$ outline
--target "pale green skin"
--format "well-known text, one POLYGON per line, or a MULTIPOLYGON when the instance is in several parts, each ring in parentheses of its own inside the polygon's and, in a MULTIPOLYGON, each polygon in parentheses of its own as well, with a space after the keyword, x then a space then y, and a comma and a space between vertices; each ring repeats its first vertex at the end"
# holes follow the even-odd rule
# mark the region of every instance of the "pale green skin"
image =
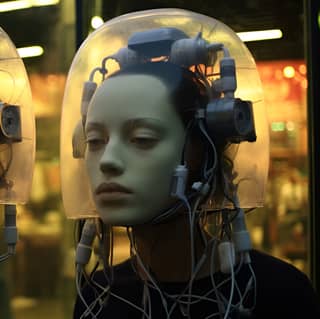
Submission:
POLYGON ((185 129, 169 98, 169 91, 163 82, 154 76, 148 75, 130 74, 132 75, 122 75, 105 80, 97 90, 92 99, 88 111, 85 129, 87 144, 85 156, 86 165, 96 208, 103 222, 112 225, 138 225, 148 222, 165 210, 176 200, 171 197, 170 192, 171 180, 176 166, 180 164, 185 135, 185 129), (130 189, 133 193, 118 200, 105 202, 98 199, 94 192, 97 187, 104 182, 112 182, 120 184, 130 189))

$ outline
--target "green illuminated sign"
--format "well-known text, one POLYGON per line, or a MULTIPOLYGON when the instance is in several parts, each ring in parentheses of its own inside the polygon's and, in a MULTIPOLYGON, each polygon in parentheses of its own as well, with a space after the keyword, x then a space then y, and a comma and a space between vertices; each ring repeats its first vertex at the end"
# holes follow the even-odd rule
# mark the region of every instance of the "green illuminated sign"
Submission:
POLYGON ((272 122, 271 125, 271 130, 275 132, 280 131, 284 131, 285 129, 285 123, 283 122, 272 122))

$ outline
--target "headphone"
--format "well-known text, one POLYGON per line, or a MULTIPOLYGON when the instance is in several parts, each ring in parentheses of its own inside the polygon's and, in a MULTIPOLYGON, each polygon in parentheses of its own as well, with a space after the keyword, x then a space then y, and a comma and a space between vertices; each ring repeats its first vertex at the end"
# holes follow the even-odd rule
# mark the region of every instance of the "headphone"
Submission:
MULTIPOLYGON (((209 43, 203 39, 200 31, 194 38, 189 38, 185 33, 177 28, 160 28, 134 33, 128 40, 127 47, 123 47, 114 54, 106 57, 102 60, 101 67, 94 68, 91 73, 89 80, 84 83, 81 105, 82 122, 84 126, 89 103, 97 87, 97 83, 93 81, 96 72, 100 72, 104 79, 107 74, 106 63, 109 59, 115 60, 119 65, 121 69, 131 65, 151 62, 159 58, 185 68, 202 65, 205 67, 205 72, 201 72, 198 68, 195 75, 206 84, 210 99, 208 104, 202 111, 202 117, 207 127, 209 136, 212 138, 216 136, 231 143, 239 143, 243 141, 254 142, 256 137, 253 115, 252 102, 239 99, 234 97, 234 93, 237 87, 235 61, 229 54, 229 52, 222 42, 209 43), (207 70, 215 65, 218 51, 222 51, 224 56, 220 59, 219 66, 220 72, 220 77, 213 81, 208 80, 207 70)), ((80 153, 76 158, 80 158, 84 155, 80 153)))
MULTIPOLYGON (((13 185, 13 181, 8 179, 7 178, 7 174, 10 168, 12 159, 12 144, 22 142, 21 123, 21 115, 20 106, 6 103, 0 101, 0 145, 4 144, 8 145, 9 158, 6 163, 1 163, 0 184, 0 188, 10 189, 13 185)), ((7 253, 3 255, 0 255, 0 262, 15 254, 16 244, 18 240, 18 231, 16 223, 16 206, 12 204, 4 204, 4 238, 7 245, 7 253)))
POLYGON ((21 126, 21 113, 19 105, 14 105, 6 103, 0 102, 0 144, 16 143, 22 141, 21 126))

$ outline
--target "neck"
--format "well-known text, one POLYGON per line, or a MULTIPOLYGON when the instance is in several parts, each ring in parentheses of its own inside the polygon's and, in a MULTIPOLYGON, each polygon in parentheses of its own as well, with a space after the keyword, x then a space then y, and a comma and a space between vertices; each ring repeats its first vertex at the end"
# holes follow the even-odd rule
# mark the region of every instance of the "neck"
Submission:
MULTIPOLYGON (((179 217, 165 224, 153 225, 145 225, 133 227, 133 234, 135 239, 137 251, 145 267, 154 274, 157 280, 164 282, 184 282, 190 279, 192 272, 191 266, 192 262, 191 251, 190 227, 187 217, 179 217)), ((202 256, 207 251, 201 234, 199 230, 195 228, 193 237, 194 249, 194 259, 196 265, 202 256)), ((196 278, 208 276, 210 272, 210 247, 207 247, 208 253, 207 258, 203 259, 204 263, 197 274, 196 278)), ((138 262, 137 268, 142 278, 147 278, 146 274, 138 262)), ((210 240, 210 236, 205 233, 206 240, 210 240)))

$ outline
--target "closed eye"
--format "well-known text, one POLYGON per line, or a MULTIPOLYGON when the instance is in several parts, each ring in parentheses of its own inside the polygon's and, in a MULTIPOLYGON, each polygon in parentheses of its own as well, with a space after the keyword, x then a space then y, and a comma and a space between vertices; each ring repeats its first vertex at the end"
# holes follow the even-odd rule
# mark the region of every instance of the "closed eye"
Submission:
POLYGON ((147 149, 151 148, 156 145, 159 140, 156 138, 148 136, 139 136, 135 137, 132 137, 129 141, 137 147, 143 149, 147 149))
POLYGON ((86 141, 86 142, 88 146, 88 150, 91 151, 96 151, 102 148, 106 144, 106 140, 101 138, 88 138, 86 141))

